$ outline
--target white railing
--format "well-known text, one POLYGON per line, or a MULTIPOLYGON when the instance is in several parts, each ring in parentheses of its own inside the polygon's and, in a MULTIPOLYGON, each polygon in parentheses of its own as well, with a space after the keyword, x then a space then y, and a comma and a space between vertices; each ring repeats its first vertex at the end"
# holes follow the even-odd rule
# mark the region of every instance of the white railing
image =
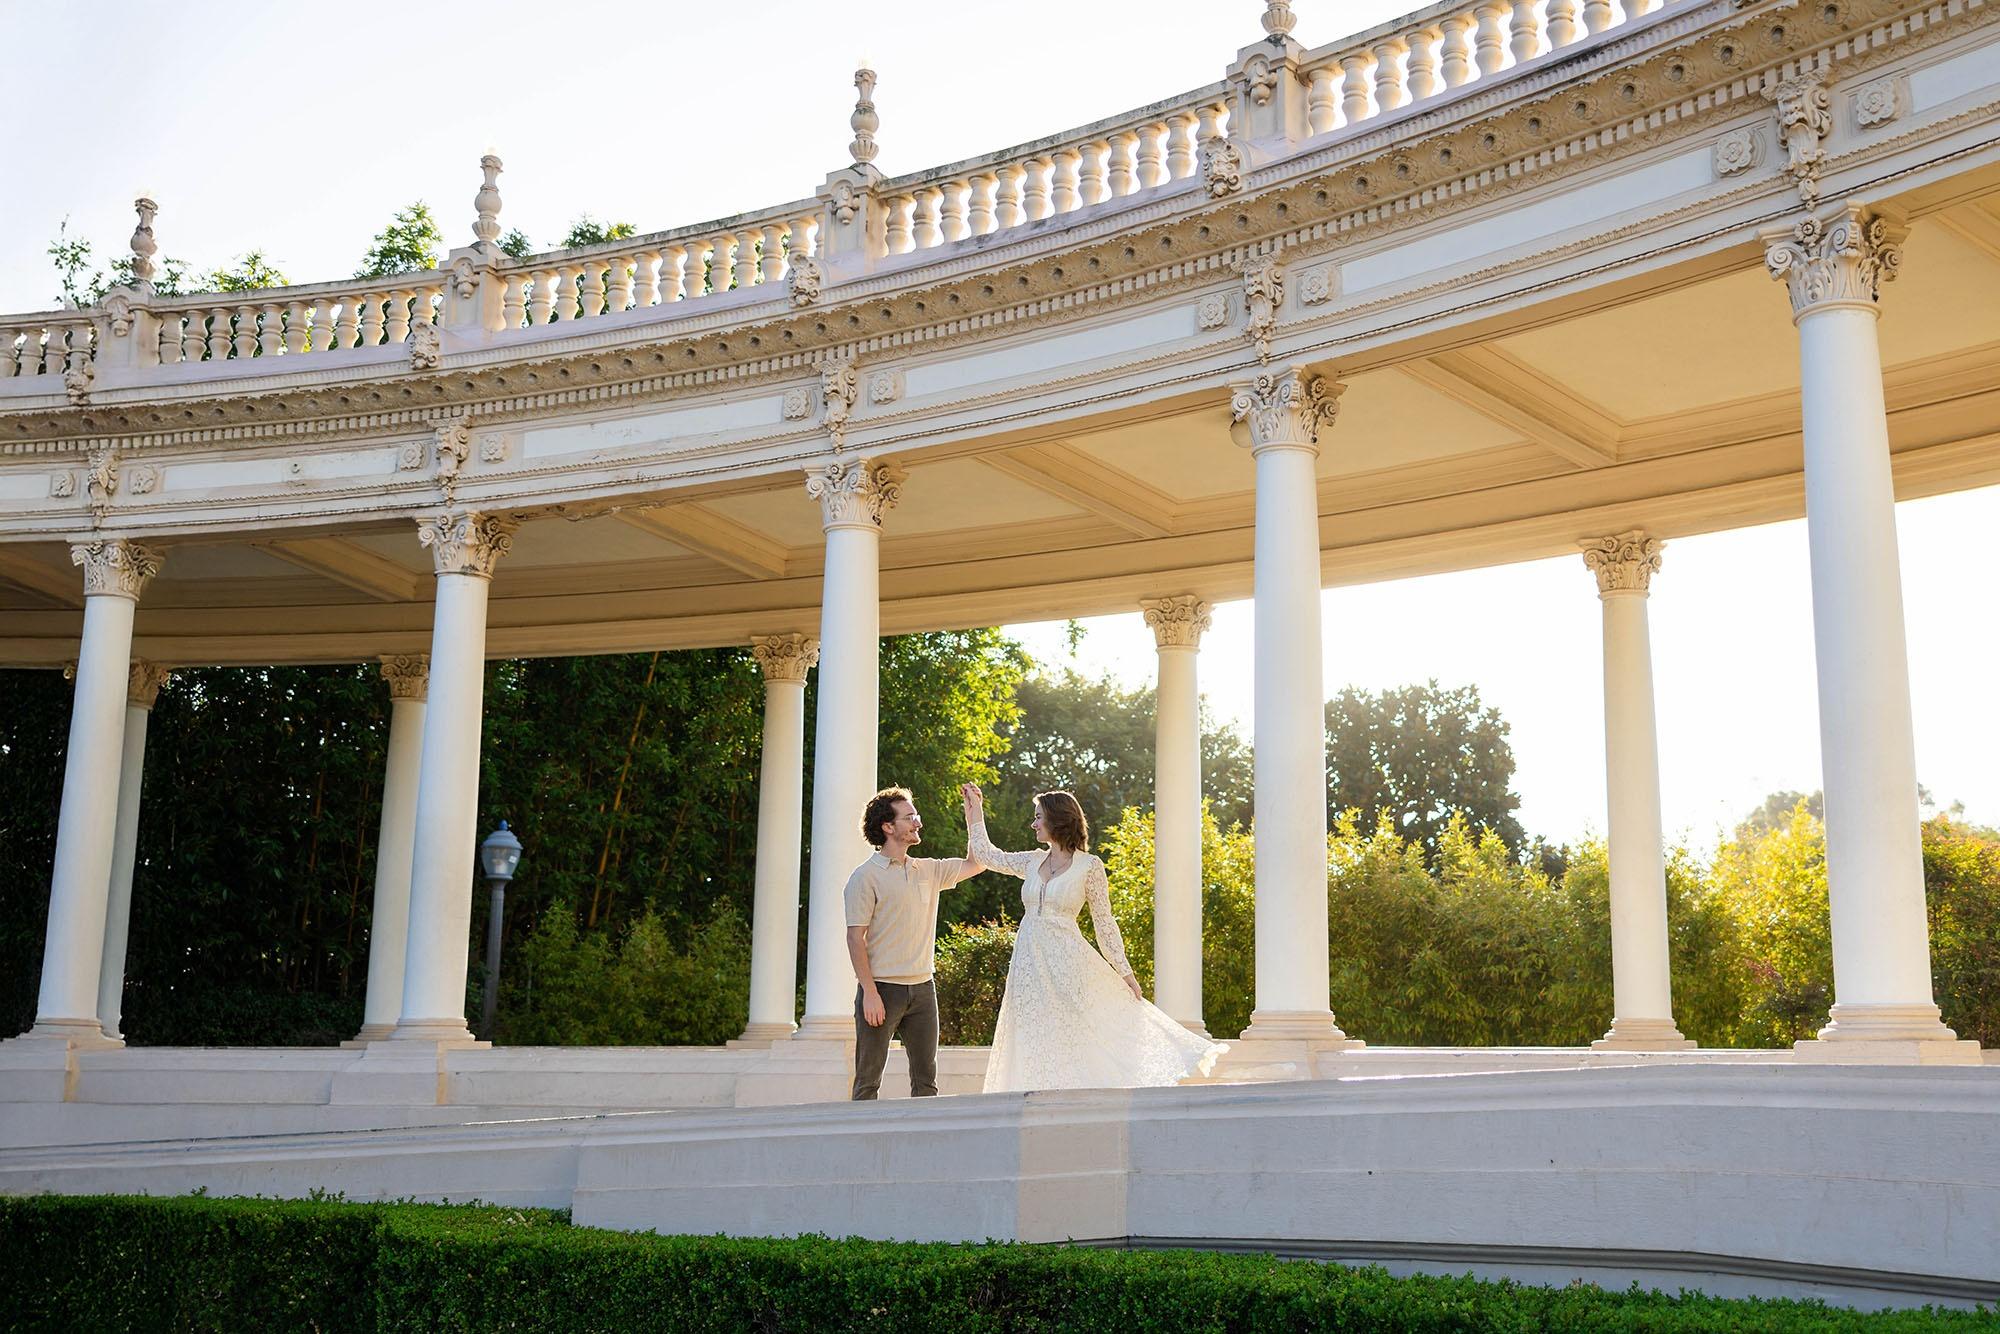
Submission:
POLYGON ((94 348, 94 327, 89 310, 0 316, 0 379, 41 376, 60 377, 71 370, 80 370, 90 363, 94 348))
POLYGON ((405 343, 414 325, 433 324, 444 299, 443 275, 432 270, 363 281, 256 290, 232 294, 198 294, 157 299, 150 308, 159 321, 158 361, 162 364, 243 359, 405 343))

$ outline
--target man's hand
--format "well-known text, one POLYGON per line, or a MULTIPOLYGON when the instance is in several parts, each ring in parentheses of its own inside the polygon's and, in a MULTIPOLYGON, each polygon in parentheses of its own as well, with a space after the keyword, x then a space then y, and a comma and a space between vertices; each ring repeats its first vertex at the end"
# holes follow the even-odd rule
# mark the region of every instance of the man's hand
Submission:
POLYGON ((871 1026, 879 1026, 884 1023, 886 1016, 885 1006, 877 990, 872 987, 863 991, 862 1002, 863 1019, 871 1026))
POLYGON ((1136 999, 1143 1000, 1143 992, 1135 976, 1127 974, 1122 980, 1136 999))

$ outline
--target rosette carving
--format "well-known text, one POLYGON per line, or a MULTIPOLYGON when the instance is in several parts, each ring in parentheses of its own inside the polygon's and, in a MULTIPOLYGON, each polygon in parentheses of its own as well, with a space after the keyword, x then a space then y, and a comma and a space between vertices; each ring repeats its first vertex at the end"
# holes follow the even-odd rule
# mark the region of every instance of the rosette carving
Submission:
POLYGON ((1232 386, 1231 420, 1248 425, 1252 452, 1275 447, 1317 449, 1319 431, 1337 417, 1338 397, 1346 386, 1296 368, 1261 371, 1252 381, 1232 386))
POLYGON ((1787 282, 1795 321, 1811 311, 1840 306, 1859 306, 1873 310, 1881 283, 1893 280, 1900 268, 1906 227, 1884 216, 1870 213, 1857 204, 1847 204, 1826 221, 1809 215, 1790 229, 1765 233, 1767 270, 1773 278, 1787 282))
POLYGON ((773 636, 752 636, 752 652, 767 681, 803 684, 811 668, 818 662, 819 642, 816 638, 797 633, 773 636))
POLYGON ((807 492, 822 505, 824 527, 879 527, 884 513, 899 501, 901 486, 907 476, 906 472, 892 464, 859 459, 837 461, 807 473, 807 492))
POLYGON ((509 552, 516 523, 497 515, 473 511, 443 512, 419 521, 419 541, 432 549, 436 575, 463 574, 489 579, 499 560, 509 552))
POLYGON ((1601 597, 1617 593, 1648 593, 1651 575, 1661 569, 1664 542, 1648 536, 1640 529, 1619 534, 1579 542, 1586 566, 1595 574, 1601 597))
POLYGON ((146 585, 159 569, 163 557, 158 551, 126 539, 106 539, 73 545, 71 549, 72 564, 83 569, 86 595, 113 595, 137 601, 146 585))
POLYGON ((1211 605, 1193 594, 1167 598, 1142 600, 1140 604, 1145 623, 1153 629, 1157 647, 1162 649, 1178 647, 1198 648, 1201 635, 1211 627, 1211 605))

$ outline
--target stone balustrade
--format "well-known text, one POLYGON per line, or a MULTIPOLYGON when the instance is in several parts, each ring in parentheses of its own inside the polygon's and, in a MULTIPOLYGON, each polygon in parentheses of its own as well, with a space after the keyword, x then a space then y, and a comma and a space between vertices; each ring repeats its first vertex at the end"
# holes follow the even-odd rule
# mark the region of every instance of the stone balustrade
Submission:
POLYGON ((61 377, 67 372, 80 371, 90 363, 94 352, 94 325, 85 310, 0 316, 0 380, 40 376, 61 377))
POLYGON ((444 287, 436 272, 397 275, 362 285, 351 283, 268 289, 236 294, 205 294, 161 300, 151 308, 159 323, 158 362, 163 365, 328 351, 408 342, 413 327, 434 324, 443 303, 444 287))

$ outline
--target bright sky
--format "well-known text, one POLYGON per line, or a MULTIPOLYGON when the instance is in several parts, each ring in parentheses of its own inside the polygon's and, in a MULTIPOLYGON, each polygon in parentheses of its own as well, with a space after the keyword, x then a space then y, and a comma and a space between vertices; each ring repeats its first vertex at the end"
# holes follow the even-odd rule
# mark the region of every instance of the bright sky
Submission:
MULTIPOLYGON (((161 249, 206 270, 258 247, 296 282, 346 276, 394 209, 420 197, 433 204, 453 244, 468 240, 481 152, 505 158, 503 223, 550 245, 582 214, 658 229, 806 196, 847 158, 852 65, 864 55, 879 73, 881 167, 893 175, 1031 139, 1214 81, 1240 47, 1261 37, 1259 0, 1157 0, 1145 5, 1012 0, 1003 7, 882 0, 832 16, 826 4, 773 0, 753 6, 596 3, 553 9, 512 0, 467 8, 352 0, 337 5, 0 0, 0 83, 11 107, 36 109, 0 139, 0 311, 47 309, 58 290, 44 250, 62 220, 95 243, 101 264, 124 252, 137 193, 158 200, 161 249)), ((1325 607, 1326 687, 1474 682, 1511 724, 1526 826, 1559 840, 1602 825, 1604 807, 1598 606, 1591 578, 1574 558, 1327 593, 1325 607)), ((1775 789, 1820 786, 1804 526, 1789 523, 1673 543, 1651 601, 1667 824, 1705 841, 1775 789)), ((1988 683, 2000 641, 1989 599, 2000 490, 1905 504, 1900 512, 1921 779, 1941 801, 1963 800, 1972 819, 2000 823, 2000 722, 1988 683)), ((1248 724, 1250 605, 1222 606, 1200 662, 1213 708, 1248 724)), ((1153 673, 1152 639, 1136 615, 1090 622, 1078 665, 1138 684, 1153 673)), ((1418 0, 1295 0, 1298 39, 1314 46, 1415 8, 1418 0)), ((1065 653, 1060 625, 1018 629, 1040 657, 1065 653)))

